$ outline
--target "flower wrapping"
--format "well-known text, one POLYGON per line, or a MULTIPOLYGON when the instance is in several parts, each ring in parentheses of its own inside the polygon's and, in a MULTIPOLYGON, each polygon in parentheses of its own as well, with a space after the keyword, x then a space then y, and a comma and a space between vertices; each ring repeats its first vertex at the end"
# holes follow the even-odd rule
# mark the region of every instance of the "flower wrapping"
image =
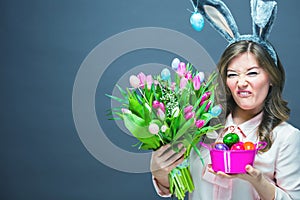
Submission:
POLYGON ((199 155, 203 164, 200 152, 197 147, 197 145, 204 134, 222 128, 221 124, 210 126, 209 124, 210 120, 219 116, 222 110, 221 105, 215 105, 215 91, 216 87, 215 80, 217 76, 216 72, 211 73, 206 81, 204 72, 199 72, 194 69, 190 63, 186 64, 175 58, 172 62, 172 68, 175 73, 172 81, 171 73, 168 68, 163 69, 159 75, 154 76, 150 75, 146 75, 142 72, 137 75, 132 75, 129 80, 131 87, 124 89, 117 85, 122 97, 106 95, 114 100, 120 102, 121 106, 116 108, 112 108, 112 113, 119 117, 112 118, 115 120, 122 119, 126 127, 138 141, 137 145, 139 149, 148 150, 156 150, 163 145, 171 143, 174 151, 179 152, 178 144, 182 143, 186 149, 184 162, 179 165, 170 172, 169 176, 170 188, 170 192, 175 195, 178 199, 183 200, 186 192, 192 192, 194 188, 193 180, 190 174, 189 156, 192 149, 199 155))

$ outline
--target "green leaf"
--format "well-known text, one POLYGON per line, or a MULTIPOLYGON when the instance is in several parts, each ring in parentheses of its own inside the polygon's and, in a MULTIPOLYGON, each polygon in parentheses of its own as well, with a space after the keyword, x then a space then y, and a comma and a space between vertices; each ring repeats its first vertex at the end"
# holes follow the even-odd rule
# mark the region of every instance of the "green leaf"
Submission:
POLYGON ((195 117, 198 118, 200 117, 198 116, 201 116, 204 111, 207 104, 208 104, 209 100, 206 100, 200 107, 196 112, 195 117))
MULTIPOLYGON (((192 105, 194 103, 192 102, 197 102, 198 100, 198 99, 195 92, 192 92, 190 95, 190 103, 188 103, 192 105)), ((197 105, 199 105, 198 103, 197 105)))
POLYGON ((124 98, 126 99, 128 95, 126 91, 121 88, 117 83, 116 85, 117 87, 124 98))
MULTIPOLYGON (((173 138, 176 134, 179 127, 181 127, 182 117, 181 111, 179 115, 180 116, 173 118, 171 118, 169 119, 170 123, 170 129, 173 130, 169 133, 173 134, 169 136, 173 138)), ((185 120, 183 117, 183 121, 185 122, 185 120)))
POLYGON ((135 114, 140 117, 143 117, 144 115, 144 110, 143 105, 141 105, 136 96, 136 95, 133 94, 128 97, 129 103, 129 110, 135 114))
MULTIPOLYGON (((142 127, 146 127, 147 129, 148 124, 145 123, 145 120, 136 115, 132 113, 131 114, 129 113, 127 114, 123 114, 124 122, 124 123, 128 121, 128 122, 132 122, 130 124, 133 126, 142 127)), ((131 131, 130 128, 129 130, 131 131)))
POLYGON ((138 95, 136 91, 134 91, 133 94, 136 98, 140 104, 143 104, 144 100, 139 94, 138 95))
POLYGON ((177 140, 185 134, 190 127, 194 125, 194 118, 192 118, 187 121, 186 122, 178 131, 173 139, 173 141, 176 141, 177 140))
POLYGON ((160 85, 157 85, 155 90, 155 87, 152 87, 152 92, 153 90, 155 100, 160 100, 160 99, 162 95, 162 89, 160 85))
POLYGON ((143 107, 144 115, 143 119, 144 119, 146 124, 150 124, 149 123, 151 120, 151 116, 152 112, 150 111, 152 111, 149 105, 145 102, 143 107))
POLYGON ((178 103, 179 101, 179 106, 182 108, 186 106, 187 104, 188 106, 189 100, 190 99, 189 96, 190 96, 189 93, 188 89, 186 87, 184 90, 183 88, 181 95, 177 98, 179 99, 178 103))
POLYGON ((148 102, 151 94, 151 88, 149 91, 147 84, 145 84, 144 89, 145 94, 144 92, 144 94, 146 98, 146 99, 148 102))
POLYGON ((122 118, 117 118, 113 117, 115 118, 108 118, 108 120, 114 120, 114 121, 118 120, 122 120, 122 118))
POLYGON ((140 141, 143 143, 148 145, 151 149, 155 149, 159 147, 160 143, 160 140, 158 136, 156 135, 151 134, 148 130, 148 126, 143 119, 133 114, 124 114, 123 118, 125 126, 133 135, 135 137, 140 141))
POLYGON ((141 145, 142 144, 139 140, 136 144, 130 145, 133 147, 137 147, 141 145))
POLYGON ((163 133, 159 132, 159 133, 161 137, 165 144, 166 143, 170 143, 172 139, 172 138, 168 136, 169 134, 167 133, 163 133))
POLYGON ((149 150, 153 149, 151 145, 143 143, 140 143, 139 148, 140 149, 145 150, 149 150))
POLYGON ((119 116, 119 117, 123 119, 123 113, 115 112, 115 114, 119 116))
POLYGON ((121 103, 128 103, 128 101, 124 99, 122 99, 118 97, 106 94, 105 95, 112 99, 117 101, 121 103))
POLYGON ((206 122, 206 123, 212 119, 214 117, 209 113, 204 113, 202 114, 200 119, 207 121, 206 122))
POLYGON ((151 93, 149 99, 149 104, 148 102, 144 100, 143 104, 144 106, 143 105, 144 109, 144 118, 146 122, 150 122, 152 117, 152 105, 153 97, 153 93, 151 93))
POLYGON ((115 111, 121 111, 123 107, 124 108, 128 107, 126 106, 118 106, 120 107, 115 107, 108 110, 107 109, 108 112, 115 111))
POLYGON ((212 72, 208 79, 208 81, 205 86, 205 89, 209 88, 213 82, 214 82, 218 75, 217 72, 212 72))
POLYGON ((221 128, 225 128, 224 127, 222 124, 218 124, 213 126, 208 126, 204 127, 199 130, 195 132, 195 134, 197 137, 201 136, 206 133, 209 132, 221 129, 221 128))

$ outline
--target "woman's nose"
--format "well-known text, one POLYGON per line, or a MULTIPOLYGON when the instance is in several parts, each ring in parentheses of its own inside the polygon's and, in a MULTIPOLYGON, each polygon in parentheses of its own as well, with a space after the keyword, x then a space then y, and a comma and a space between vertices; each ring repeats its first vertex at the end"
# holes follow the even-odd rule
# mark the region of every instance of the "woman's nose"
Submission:
POLYGON ((248 83, 245 76, 239 76, 237 81, 239 81, 237 83, 239 87, 243 87, 247 86, 248 83))

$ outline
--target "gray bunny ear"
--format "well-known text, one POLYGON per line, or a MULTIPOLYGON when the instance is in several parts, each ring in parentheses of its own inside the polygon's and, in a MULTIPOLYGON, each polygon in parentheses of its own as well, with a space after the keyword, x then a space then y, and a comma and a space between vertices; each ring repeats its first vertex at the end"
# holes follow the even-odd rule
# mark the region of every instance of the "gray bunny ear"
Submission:
POLYGON ((239 34, 237 26, 235 21, 230 11, 224 3, 220 0, 193 0, 194 5, 198 8, 198 10, 207 20, 226 40, 230 42, 236 40, 234 39, 239 37, 239 34))
POLYGON ((263 40, 267 40, 269 36, 276 17, 277 11, 277 3, 274 1, 253 0, 252 0, 251 1, 251 14, 253 21, 253 34, 259 37, 263 40))

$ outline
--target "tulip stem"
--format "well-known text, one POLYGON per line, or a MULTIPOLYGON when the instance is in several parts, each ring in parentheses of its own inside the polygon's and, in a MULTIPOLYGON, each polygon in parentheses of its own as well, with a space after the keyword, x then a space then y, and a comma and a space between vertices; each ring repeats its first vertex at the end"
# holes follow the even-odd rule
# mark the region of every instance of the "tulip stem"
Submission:
POLYGON ((150 104, 147 99, 145 95, 141 89, 139 87, 138 89, 139 91, 143 97, 143 98, 146 102, 146 104, 147 102, 150 107, 150 104))

